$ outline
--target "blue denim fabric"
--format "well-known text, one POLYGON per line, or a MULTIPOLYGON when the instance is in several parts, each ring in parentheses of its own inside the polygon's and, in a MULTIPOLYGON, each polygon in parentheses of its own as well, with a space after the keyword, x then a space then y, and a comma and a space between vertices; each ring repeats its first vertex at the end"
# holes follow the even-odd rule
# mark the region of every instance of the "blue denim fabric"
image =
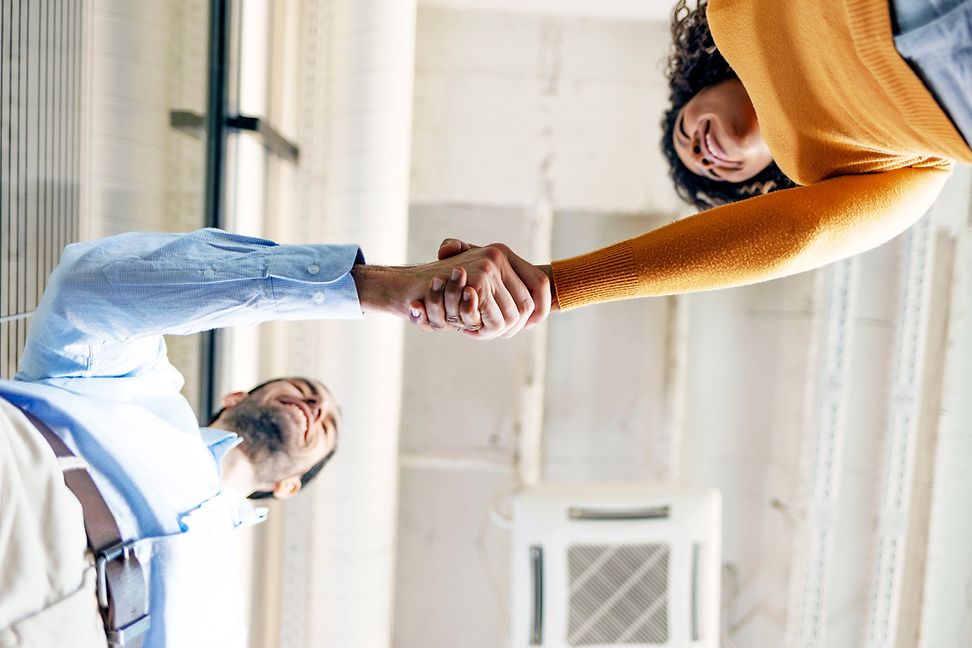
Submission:
POLYGON ((892 11, 896 22, 895 43, 897 50, 914 68, 968 143, 972 144, 972 0, 891 0, 892 11))

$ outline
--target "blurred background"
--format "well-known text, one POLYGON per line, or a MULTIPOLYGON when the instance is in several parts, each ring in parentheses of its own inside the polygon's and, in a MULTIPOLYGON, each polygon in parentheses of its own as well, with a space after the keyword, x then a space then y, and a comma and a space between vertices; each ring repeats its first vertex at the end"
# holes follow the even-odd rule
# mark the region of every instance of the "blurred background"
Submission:
MULTIPOLYGON (((957 647, 972 646, 972 392, 972 173, 959 168, 934 209, 907 234, 861 257, 793 278, 740 289, 605 305, 553 316, 548 324, 508 341, 480 344, 454 336, 422 334, 395 321, 280 323, 169 340, 171 357, 187 376, 185 394, 204 417, 220 394, 278 375, 313 374, 330 386, 344 409, 341 453, 306 494, 272 510, 269 521, 241 538, 248 584, 250 647, 481 648, 527 645, 512 629, 529 610, 518 609, 515 497, 547 483, 657 483, 721 492, 723 521, 712 537, 721 549, 718 635, 704 646, 957 647)), ((65 243, 134 230, 186 231, 209 225, 286 242, 355 242, 375 264, 430 261, 446 235, 481 244, 500 240, 539 264, 641 233, 690 213, 674 194, 658 144, 667 88, 663 75, 671 1, 650 0, 2 0, 0 100, 0 377, 11 377, 44 282, 65 243)))

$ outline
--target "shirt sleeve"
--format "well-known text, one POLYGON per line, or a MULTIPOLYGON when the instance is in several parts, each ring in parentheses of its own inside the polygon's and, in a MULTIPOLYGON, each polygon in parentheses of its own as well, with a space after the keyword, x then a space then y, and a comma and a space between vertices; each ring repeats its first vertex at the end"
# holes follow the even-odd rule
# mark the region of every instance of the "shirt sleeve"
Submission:
POLYGON ((796 274, 872 249, 904 231, 929 209, 950 173, 937 169, 910 168, 875 174, 842 176, 811 185, 780 191, 712 209, 603 249, 552 263, 553 280, 559 306, 564 310, 595 303, 648 296, 659 296, 740 286, 796 274))
POLYGON ((164 334, 184 335, 215 328, 273 320, 361 318, 362 314, 351 270, 354 264, 365 261, 357 245, 286 245, 205 228, 188 234, 130 233, 68 247, 51 277, 31 324, 19 377, 28 380, 62 377, 111 377, 137 375, 165 362, 164 334))

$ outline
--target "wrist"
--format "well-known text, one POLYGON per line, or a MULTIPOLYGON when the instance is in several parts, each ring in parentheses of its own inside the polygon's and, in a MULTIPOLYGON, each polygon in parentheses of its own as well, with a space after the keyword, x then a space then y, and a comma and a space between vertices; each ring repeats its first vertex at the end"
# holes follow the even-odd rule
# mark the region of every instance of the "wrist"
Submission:
POLYGON ((382 266, 368 265, 360 263, 351 268, 351 276, 358 291, 358 301, 361 305, 362 312, 369 313, 390 313, 396 315, 400 314, 395 309, 395 302, 391 299, 395 291, 395 273, 390 271, 393 269, 382 266))
POLYGON ((547 275, 551 301, 551 312, 560 310, 557 298, 556 289, 554 281, 554 277, 551 264, 547 264, 545 265, 538 265, 537 268, 541 270, 547 275))
POLYGON ((409 303, 415 299, 420 299, 424 296, 426 287, 431 279, 416 270, 420 267, 395 267, 360 264, 355 264, 350 272, 357 288, 359 303, 364 313, 384 313, 407 319, 409 318, 409 303))

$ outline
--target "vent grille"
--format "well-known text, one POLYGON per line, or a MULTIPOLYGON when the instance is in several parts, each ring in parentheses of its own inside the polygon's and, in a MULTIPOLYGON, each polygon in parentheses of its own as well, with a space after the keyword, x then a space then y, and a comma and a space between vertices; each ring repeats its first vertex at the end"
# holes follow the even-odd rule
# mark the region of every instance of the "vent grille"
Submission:
POLYGON ((583 646, 608 644, 661 645, 669 642, 669 607, 670 547, 665 544, 631 544, 627 545, 572 545, 568 550, 568 562, 570 589, 568 624, 568 643, 572 646, 583 646))

